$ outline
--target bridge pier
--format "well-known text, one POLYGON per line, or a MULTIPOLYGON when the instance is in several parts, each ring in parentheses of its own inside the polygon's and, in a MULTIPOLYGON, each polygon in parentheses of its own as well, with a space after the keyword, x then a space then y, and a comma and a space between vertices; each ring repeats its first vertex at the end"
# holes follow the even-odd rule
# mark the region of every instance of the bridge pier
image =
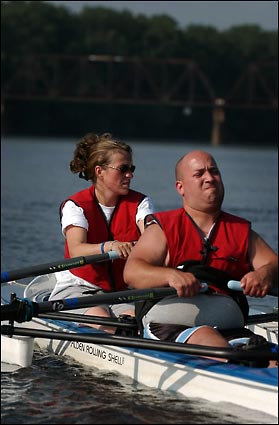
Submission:
POLYGON ((225 120, 225 115, 224 108, 225 100, 221 98, 220 98, 215 99, 212 115, 212 126, 211 143, 213 146, 217 146, 221 144, 222 140, 222 134, 221 130, 222 124, 225 120))

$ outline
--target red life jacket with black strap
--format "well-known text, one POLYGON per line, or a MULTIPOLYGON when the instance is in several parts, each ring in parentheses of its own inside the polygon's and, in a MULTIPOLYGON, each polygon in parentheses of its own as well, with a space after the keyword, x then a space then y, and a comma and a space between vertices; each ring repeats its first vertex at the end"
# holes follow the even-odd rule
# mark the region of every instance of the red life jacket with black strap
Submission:
POLYGON ((189 260, 221 270, 227 273, 231 279, 239 280, 251 269, 248 256, 248 239, 250 228, 250 222, 244 219, 228 213, 221 211, 216 223, 208 239, 203 237, 197 226, 183 208, 166 212, 160 212, 154 214, 166 236, 169 250, 169 267, 175 268, 182 263, 189 260))
MULTIPOLYGON (((95 186, 83 190, 73 195, 61 204, 60 213, 64 205, 68 200, 72 201, 78 206, 82 208, 89 225, 87 235, 87 242, 94 244, 109 240, 131 241, 138 240, 140 232, 135 220, 138 206, 145 197, 142 193, 130 190, 128 194, 120 197, 113 213, 109 225, 95 195, 95 186)), ((104 262, 92 265, 87 265, 77 268, 71 269, 70 272, 77 276, 82 278, 89 282, 98 286, 106 291, 119 291, 128 288, 123 279, 123 271, 126 260, 118 259, 111 262, 104 262)), ((67 242, 65 240, 65 258, 70 258, 67 242)))
MULTIPOLYGON (((152 215, 159 224, 164 232, 167 239, 169 254, 169 262, 168 266, 175 268, 182 265, 179 269, 183 271, 192 273, 202 282, 208 282, 209 292, 217 292, 222 294, 231 296, 241 308, 245 322, 248 316, 249 308, 246 297, 242 292, 229 290, 227 287, 227 282, 232 279, 239 280, 251 269, 248 256, 248 243, 250 227, 250 222, 244 219, 222 211, 208 239, 204 238, 197 226, 192 219, 183 208, 175 210, 162 212, 158 212, 148 216, 148 223, 152 215)), ((141 319, 147 312, 157 301, 145 301, 136 303, 136 317, 140 327, 142 324, 141 319)))

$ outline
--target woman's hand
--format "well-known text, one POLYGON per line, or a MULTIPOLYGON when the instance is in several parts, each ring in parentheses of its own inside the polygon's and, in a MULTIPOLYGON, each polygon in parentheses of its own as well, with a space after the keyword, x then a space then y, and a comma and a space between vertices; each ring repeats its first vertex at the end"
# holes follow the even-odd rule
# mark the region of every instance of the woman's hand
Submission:
POLYGON ((130 242, 123 242, 116 240, 115 240, 111 242, 108 242, 108 244, 111 243, 110 247, 110 251, 115 251, 119 254, 120 258, 125 259, 128 257, 135 243, 134 241, 130 242))

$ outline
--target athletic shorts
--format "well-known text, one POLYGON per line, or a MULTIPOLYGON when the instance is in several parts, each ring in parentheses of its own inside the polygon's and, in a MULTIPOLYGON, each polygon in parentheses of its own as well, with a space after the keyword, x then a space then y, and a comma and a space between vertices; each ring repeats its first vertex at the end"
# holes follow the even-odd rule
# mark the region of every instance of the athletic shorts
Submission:
POLYGON ((189 298, 182 298, 175 296, 166 297, 154 304, 150 309, 142 318, 142 322, 144 329, 149 323, 172 324, 181 325, 187 328, 206 325, 220 329, 225 329, 240 328, 244 326, 244 318, 241 310, 237 303, 229 296, 213 293, 215 294, 202 294, 189 298))
POLYGON ((142 317, 143 335, 145 338, 154 339, 171 342, 186 342, 194 332, 204 326, 209 326, 217 329, 221 334, 224 329, 224 333, 229 330, 225 336, 228 341, 236 328, 235 334, 239 336, 239 329, 244 328, 244 320, 242 312, 237 303, 230 296, 215 294, 202 294, 189 298, 180 298, 176 296, 172 296, 166 297, 158 302, 142 317))
POLYGON ((171 325, 155 323, 148 323, 144 328, 143 333, 143 337, 148 339, 159 340, 170 342, 174 342, 185 343, 190 337, 194 332, 203 327, 204 326, 200 326, 189 328, 184 327, 186 326, 171 325))

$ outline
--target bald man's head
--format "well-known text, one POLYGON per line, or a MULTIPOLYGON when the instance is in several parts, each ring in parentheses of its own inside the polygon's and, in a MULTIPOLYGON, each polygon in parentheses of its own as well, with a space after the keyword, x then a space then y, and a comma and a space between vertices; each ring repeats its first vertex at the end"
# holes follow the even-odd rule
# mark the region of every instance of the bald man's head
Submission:
POLYGON ((215 212, 220 210, 224 196, 224 188, 220 172, 213 156, 207 152, 200 150, 196 150, 188 153, 177 161, 175 172, 176 176, 176 189, 183 199, 183 205, 186 210, 192 209, 207 212, 215 212))

